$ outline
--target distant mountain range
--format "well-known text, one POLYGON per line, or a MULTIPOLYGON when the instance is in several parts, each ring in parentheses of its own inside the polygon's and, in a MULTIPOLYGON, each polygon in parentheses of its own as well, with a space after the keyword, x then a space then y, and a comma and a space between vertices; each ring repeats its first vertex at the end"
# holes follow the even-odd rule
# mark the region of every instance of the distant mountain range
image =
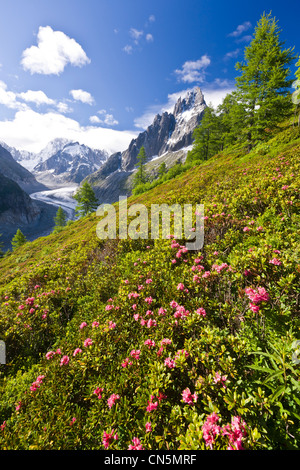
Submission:
POLYGON ((172 112, 166 112, 156 115, 151 125, 134 139, 126 150, 109 155, 105 150, 93 149, 85 145, 59 138, 52 141, 38 154, 15 149, 0 141, 0 183, 2 187, 0 211, 0 233, 6 232, 6 240, 19 226, 23 227, 25 233, 31 238, 49 233, 53 226, 53 217, 56 212, 58 199, 62 193, 66 199, 62 202, 68 206, 72 191, 84 181, 90 182, 100 203, 107 202, 112 203, 117 201, 120 195, 131 195, 133 176, 136 167, 138 152, 144 146, 148 160, 146 167, 147 171, 156 173, 160 164, 164 162, 168 169, 178 161, 184 162, 188 151, 192 147, 194 130, 200 124, 206 105, 201 89, 197 86, 177 101, 172 112), (61 193, 52 191, 60 188, 66 190, 61 193), (52 205, 44 203, 50 199, 52 205), (32 199, 28 196, 36 192, 32 199))
POLYGON ((37 154, 25 151, 21 151, 2 143, 1 145, 7 149, 16 161, 33 174, 37 180, 48 187, 57 187, 75 183, 78 184, 88 175, 98 170, 102 164, 106 161, 109 155, 105 150, 93 149, 85 145, 74 142, 61 138, 57 138, 49 143, 42 151, 37 154))

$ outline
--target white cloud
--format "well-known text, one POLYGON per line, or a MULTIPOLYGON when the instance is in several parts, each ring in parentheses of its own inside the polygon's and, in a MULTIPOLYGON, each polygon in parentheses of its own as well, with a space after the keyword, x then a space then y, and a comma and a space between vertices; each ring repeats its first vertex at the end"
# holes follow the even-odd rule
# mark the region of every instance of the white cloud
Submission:
POLYGON ((105 109, 103 109, 98 111, 98 115, 99 114, 104 117, 101 119, 97 116, 91 116, 90 121, 94 123, 104 124, 108 126, 113 126, 118 124, 118 122, 114 117, 113 115, 108 113, 105 109))
POLYGON ((100 124, 101 122, 100 118, 98 116, 94 115, 92 117, 91 115, 89 119, 92 124, 100 124))
POLYGON ((91 105, 94 104, 94 99, 90 93, 85 91, 81 89, 77 89, 75 90, 71 90, 70 93, 74 100, 79 101, 80 101, 83 103, 91 105))
POLYGON ((233 91, 233 88, 227 88, 213 89, 207 88, 209 89, 202 89, 205 101, 207 105, 210 105, 215 109, 222 103, 225 96, 233 91))
POLYGON ((123 52, 124 50, 127 54, 131 54, 133 51, 133 47, 131 45, 127 45, 123 48, 123 52))
POLYGON ((253 37, 252 35, 245 35, 243 36, 235 41, 237 43, 248 42, 252 41, 253 37))
POLYGON ((154 39, 152 34, 148 33, 146 36, 146 41, 149 42, 153 42, 154 39))
POLYGON ((237 37, 241 35, 244 32, 250 28, 251 28, 252 25, 250 21, 249 21, 244 22, 244 23, 237 26, 236 30, 228 34, 228 36, 233 37, 237 37))
POLYGON ((155 16, 154 15, 150 15, 149 18, 149 22, 154 22, 155 20, 155 16))
POLYGON ((23 111, 17 111, 13 120, 0 121, 0 130, 1 140, 18 149, 22 149, 34 152, 38 152, 44 148, 50 141, 58 137, 62 137, 85 144, 93 148, 105 149, 110 153, 125 150, 128 146, 132 139, 136 137, 137 133, 130 131, 122 131, 96 126, 81 126, 77 121, 56 112, 39 113, 32 110, 28 109, 23 111))
POLYGON ((35 105, 39 106, 43 104, 52 105, 56 104, 54 100, 49 98, 48 97, 44 92, 40 90, 38 91, 28 90, 27 92, 23 92, 18 94, 19 97, 23 100, 27 102, 31 102, 37 104, 35 105))
POLYGON ((20 103, 17 99, 17 94, 11 91, 7 90, 7 86, 6 83, 0 80, 0 103, 8 108, 13 109, 27 109, 27 105, 23 104, 25 103, 20 103))
POLYGON ((187 61, 183 64, 182 69, 175 70, 175 74, 177 75, 178 81, 188 83, 199 82, 203 82, 205 78, 205 69, 210 65, 211 61, 207 55, 203 55, 201 58, 195 61, 187 61))
POLYGON ((59 113, 64 113, 62 114, 69 113, 73 112, 73 109, 69 107, 69 105, 67 103, 63 102, 58 102, 56 105, 56 107, 59 113))
POLYGON ((53 74, 58 75, 63 72, 66 65, 69 64, 80 67, 89 63, 90 61, 82 47, 73 39, 69 37, 64 33, 60 31, 55 31, 49 26, 44 27, 40 27, 37 36, 37 46, 31 46, 23 51, 21 63, 24 69, 32 74, 35 73, 48 75, 53 74))
POLYGON ((144 33, 141 29, 140 31, 134 28, 131 28, 129 32, 130 36, 134 39, 135 44, 138 44, 139 40, 140 40, 144 33))
POLYGON ((225 54, 224 58, 225 60, 233 58, 237 58, 241 51, 238 47, 237 49, 236 49, 225 54))

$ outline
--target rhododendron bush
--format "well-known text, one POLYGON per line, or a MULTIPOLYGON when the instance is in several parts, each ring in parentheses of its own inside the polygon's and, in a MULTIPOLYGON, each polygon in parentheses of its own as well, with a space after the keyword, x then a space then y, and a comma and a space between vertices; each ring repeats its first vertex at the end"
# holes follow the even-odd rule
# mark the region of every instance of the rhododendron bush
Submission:
POLYGON ((298 449, 300 440, 300 372, 298 359, 300 266, 299 261, 299 139, 273 156, 251 153, 245 157, 232 154, 220 155, 143 195, 131 200, 148 206, 152 203, 204 203, 205 234, 203 250, 197 252, 186 250, 186 240, 173 237, 165 240, 99 240, 96 236, 97 219, 95 213, 83 218, 58 233, 25 245, 0 261, 0 334, 6 345, 7 363, 0 366, 0 449, 88 449, 131 450, 163 449, 170 450, 219 450, 298 449))

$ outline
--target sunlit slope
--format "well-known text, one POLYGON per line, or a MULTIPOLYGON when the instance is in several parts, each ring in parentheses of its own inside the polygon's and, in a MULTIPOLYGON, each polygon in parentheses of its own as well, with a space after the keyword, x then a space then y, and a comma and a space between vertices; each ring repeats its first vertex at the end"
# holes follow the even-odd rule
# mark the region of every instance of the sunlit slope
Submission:
POLYGON ((149 449, 237 449, 283 449, 299 447, 299 368, 295 343, 299 338, 299 180, 300 143, 297 129, 285 129, 264 147, 242 156, 237 150, 217 156, 144 194, 129 199, 127 204, 142 203, 150 210, 153 203, 205 204, 205 244, 200 252, 186 251, 184 240, 99 240, 95 234, 99 218, 94 214, 75 222, 58 234, 39 239, 24 246, 0 261, 0 334, 6 344, 7 364, 1 368, 0 429, 0 448, 12 449, 127 449, 131 447, 149 449))

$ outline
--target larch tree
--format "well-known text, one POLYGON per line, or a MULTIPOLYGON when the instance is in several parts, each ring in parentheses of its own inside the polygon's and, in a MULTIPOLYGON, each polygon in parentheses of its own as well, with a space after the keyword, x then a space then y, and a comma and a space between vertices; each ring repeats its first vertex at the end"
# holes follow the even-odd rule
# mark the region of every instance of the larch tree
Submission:
POLYGON ((267 132, 273 129, 286 118, 291 115, 293 106, 290 94, 290 88, 293 80, 290 79, 290 66, 295 57, 292 49, 283 49, 284 42, 280 41, 280 32, 276 19, 269 14, 264 13, 255 28, 255 35, 249 46, 245 48, 244 61, 236 64, 236 69, 242 73, 236 79, 238 99, 245 111, 243 126, 243 134, 248 146, 249 152, 257 141, 263 140, 267 132))
POLYGON ((26 243, 27 241, 27 239, 20 229, 18 229, 11 242, 13 250, 15 250, 26 243))
POLYGON ((77 201, 77 205, 75 209, 76 213, 80 216, 85 216, 93 212, 97 209, 98 205, 98 201, 94 191, 90 184, 86 181, 81 186, 73 197, 77 201))

